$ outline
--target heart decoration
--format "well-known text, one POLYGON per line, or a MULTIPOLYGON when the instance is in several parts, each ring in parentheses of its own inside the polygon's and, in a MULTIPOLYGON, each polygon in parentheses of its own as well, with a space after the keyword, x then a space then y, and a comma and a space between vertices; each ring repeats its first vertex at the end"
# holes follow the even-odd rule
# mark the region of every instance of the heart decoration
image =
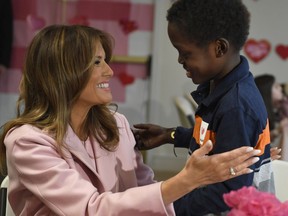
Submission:
POLYGON ((257 63, 264 59, 269 53, 271 49, 271 47, 270 43, 266 40, 259 40, 259 41, 252 39, 248 39, 244 46, 244 51, 249 58, 255 63, 257 63))
POLYGON ((119 74, 118 77, 122 84, 125 86, 133 83, 135 79, 134 77, 130 75, 125 72, 123 72, 119 74))
POLYGON ((288 57, 288 45, 286 46, 282 44, 280 44, 276 46, 275 50, 278 55, 284 60, 286 60, 288 57))
POLYGON ((68 21, 70 23, 68 24, 74 25, 78 24, 79 25, 84 25, 89 26, 89 22, 87 17, 85 16, 76 16, 74 17, 68 21))
POLYGON ((32 30, 32 31, 36 31, 39 30, 45 26, 46 22, 42 17, 35 16, 31 14, 30 14, 26 17, 26 21, 28 25, 32 30))
POLYGON ((138 29, 138 26, 136 22, 135 21, 127 20, 120 20, 119 23, 122 28, 123 32, 126 34, 128 34, 138 29))

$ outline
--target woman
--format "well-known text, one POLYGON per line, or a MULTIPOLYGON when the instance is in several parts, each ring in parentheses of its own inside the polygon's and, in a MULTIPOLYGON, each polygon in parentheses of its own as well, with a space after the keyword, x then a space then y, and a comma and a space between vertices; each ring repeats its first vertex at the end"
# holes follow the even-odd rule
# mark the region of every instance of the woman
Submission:
POLYGON ((86 26, 76 26, 53 25, 42 29, 35 37, 29 46, 20 87, 21 91, 18 103, 18 117, 8 122, 4 126, 0 144, 1 150, 1 167, 3 172, 5 165, 5 147, 7 158, 7 166, 10 183, 8 195, 11 206, 16 215, 122 215, 128 216, 133 215, 175 215, 172 204, 175 200, 199 186, 229 179, 252 171, 247 167, 259 160, 258 151, 245 147, 223 154, 211 156, 204 156, 213 148, 210 141, 191 156, 182 170, 175 176, 165 181, 156 183, 153 179, 153 171, 143 163, 140 152, 134 148, 135 140, 125 117, 109 106, 112 100, 112 95, 109 86, 109 81, 114 74, 108 64, 112 54, 112 38, 105 32, 86 26))
POLYGON ((268 74, 264 74, 255 77, 255 82, 263 98, 268 114, 270 131, 272 144, 278 148, 282 149, 281 154, 281 160, 288 160, 288 151, 286 146, 288 145, 288 103, 287 96, 283 93, 283 89, 280 83, 276 82, 275 76, 268 74))

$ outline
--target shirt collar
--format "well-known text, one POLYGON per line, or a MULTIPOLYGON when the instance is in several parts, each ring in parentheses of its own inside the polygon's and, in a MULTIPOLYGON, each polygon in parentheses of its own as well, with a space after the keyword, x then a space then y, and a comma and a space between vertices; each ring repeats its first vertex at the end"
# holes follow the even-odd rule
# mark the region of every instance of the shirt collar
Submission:
POLYGON ((209 95, 210 89, 210 81, 199 85, 197 88, 197 90, 191 93, 192 96, 197 103, 198 104, 202 103, 203 105, 208 106, 212 103, 218 101, 218 99, 222 97, 228 90, 232 88, 235 84, 236 83, 245 78, 249 75, 249 64, 247 60, 244 56, 241 55, 240 58, 241 59, 240 64, 235 67, 232 71, 228 73, 214 89, 209 95))

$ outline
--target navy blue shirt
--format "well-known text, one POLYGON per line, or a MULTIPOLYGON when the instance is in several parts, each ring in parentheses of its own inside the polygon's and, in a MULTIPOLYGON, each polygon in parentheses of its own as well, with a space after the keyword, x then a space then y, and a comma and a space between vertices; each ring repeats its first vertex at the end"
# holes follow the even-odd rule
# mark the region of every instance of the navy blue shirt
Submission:
POLYGON ((190 215, 204 215, 208 213, 220 213, 229 210, 223 199, 223 194, 233 190, 237 190, 244 186, 249 186, 253 185, 263 191, 274 192, 274 185, 271 174, 270 153, 270 135, 266 109, 262 97, 255 84, 253 75, 249 71, 249 66, 245 57, 241 56, 241 63, 223 78, 210 94, 210 83, 200 84, 196 91, 191 94, 194 99, 199 105, 195 113, 195 124, 194 128, 186 129, 188 128, 178 127, 175 134, 175 147, 184 147, 189 148, 189 154, 197 149, 210 138, 213 144, 213 149, 210 154, 222 153, 243 146, 251 146, 261 150, 260 161, 251 167, 254 171, 254 173, 243 175, 227 181, 206 186, 197 189, 191 192, 174 203, 176 214, 181 216, 190 215))

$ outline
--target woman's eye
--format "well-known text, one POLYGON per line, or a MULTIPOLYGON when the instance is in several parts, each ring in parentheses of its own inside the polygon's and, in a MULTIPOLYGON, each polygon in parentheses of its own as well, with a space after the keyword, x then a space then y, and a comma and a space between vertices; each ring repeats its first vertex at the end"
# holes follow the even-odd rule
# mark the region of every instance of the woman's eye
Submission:
POLYGON ((100 60, 96 60, 95 63, 95 65, 98 65, 102 62, 100 60))

